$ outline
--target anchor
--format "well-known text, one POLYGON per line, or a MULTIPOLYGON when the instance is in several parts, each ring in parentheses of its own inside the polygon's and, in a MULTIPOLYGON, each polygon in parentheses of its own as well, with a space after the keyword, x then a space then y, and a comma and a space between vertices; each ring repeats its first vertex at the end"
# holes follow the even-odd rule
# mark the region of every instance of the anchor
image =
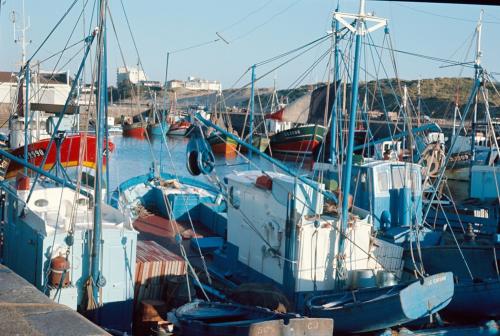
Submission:
POLYGON ((191 175, 196 176, 202 174, 206 175, 211 173, 213 171, 215 164, 215 159, 214 155, 204 137, 200 127, 194 127, 191 134, 191 137, 187 146, 186 153, 187 151, 187 162, 186 160, 187 169, 191 175))

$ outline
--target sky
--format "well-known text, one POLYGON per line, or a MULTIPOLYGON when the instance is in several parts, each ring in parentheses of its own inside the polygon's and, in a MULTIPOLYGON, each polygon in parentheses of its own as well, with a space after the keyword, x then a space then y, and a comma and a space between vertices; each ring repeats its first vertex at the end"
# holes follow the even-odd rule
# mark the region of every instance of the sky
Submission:
MULTIPOLYGON (((184 0, 180 1, 162 0, 109 0, 111 14, 127 66, 135 66, 138 60, 122 7, 123 3, 139 51, 139 55, 148 79, 164 82, 167 51, 170 52, 168 79, 185 79, 192 76, 221 81, 223 88, 247 84, 250 80, 250 73, 244 73, 251 65, 302 45, 322 36, 330 29, 332 16, 338 0, 254 0, 250 1, 218 0, 184 0), (211 42, 219 38, 217 32, 230 44, 223 41, 211 42)), ((418 3, 390 1, 367 1, 367 11, 388 19, 393 48, 417 54, 459 61, 471 61, 473 57, 464 58, 482 8, 485 12, 482 44, 484 67, 491 72, 500 72, 498 35, 500 31, 500 7, 488 6, 418 3)), ((25 0, 25 8, 30 25, 27 35, 31 42, 28 47, 28 57, 35 51, 74 0, 25 0)), ((42 60, 62 49, 75 27, 69 44, 81 40, 90 27, 91 8, 95 0, 79 0, 52 36, 36 55, 35 60, 42 60), (85 14, 80 16, 86 2, 85 14)), ((16 11, 17 23, 20 27, 22 0, 0 0, 0 71, 17 70, 21 58, 20 45, 15 42, 11 11, 16 11)), ((404 54, 396 53, 399 76, 404 79, 428 78, 454 76, 472 76, 472 70, 455 66, 442 68, 443 63, 404 54)), ((260 86, 271 86, 275 80, 279 88, 288 88, 328 47, 328 43, 312 50, 269 75, 259 82, 260 86)), ((108 26, 108 67, 109 83, 114 85, 116 78, 116 67, 124 65, 112 27, 108 26)), ((75 73, 81 58, 78 46, 65 52, 56 67, 75 73)), ((301 82, 308 83, 324 80, 326 64, 321 64, 301 82)), ((340 10, 344 12, 358 12, 358 0, 340 0, 340 10)), ((42 63, 41 69, 52 71, 56 64, 57 57, 42 63)), ((278 62, 256 68, 257 76, 267 73, 278 62)), ((375 42, 382 41, 382 31, 374 34, 375 42)))

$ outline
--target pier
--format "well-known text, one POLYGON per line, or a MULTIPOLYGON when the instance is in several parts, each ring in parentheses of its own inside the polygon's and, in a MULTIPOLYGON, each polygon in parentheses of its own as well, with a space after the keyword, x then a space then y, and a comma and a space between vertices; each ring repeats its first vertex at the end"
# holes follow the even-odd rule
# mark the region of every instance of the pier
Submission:
POLYGON ((49 336, 60 336, 109 335, 108 333, 66 306, 56 303, 50 298, 39 291, 25 280, 6 267, 0 264, 0 333, 3 335, 26 335, 49 336))

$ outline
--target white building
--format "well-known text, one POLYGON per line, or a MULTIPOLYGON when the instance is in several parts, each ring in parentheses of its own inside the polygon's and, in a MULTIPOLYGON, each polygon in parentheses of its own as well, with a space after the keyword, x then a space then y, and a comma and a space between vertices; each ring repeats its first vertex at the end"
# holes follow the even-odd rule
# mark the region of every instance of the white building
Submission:
MULTIPOLYGON (((41 71, 38 73, 33 73, 31 78, 30 93, 32 102, 40 104, 64 105, 71 89, 69 74, 68 72, 52 73, 41 71)), ((16 73, 10 72, 0 72, 0 103, 5 104, 9 104, 13 103, 17 96, 17 77, 16 73)))
MULTIPOLYGON (((30 86, 30 102, 31 112, 35 114, 28 127, 30 142, 37 141, 51 136, 47 131, 50 125, 54 125, 57 121, 55 114, 59 112, 65 104, 71 90, 71 81, 68 72, 53 73, 41 71, 39 72, 32 72, 30 86)), ((0 104, 8 105, 10 110, 14 109, 16 105, 18 93, 17 74, 12 72, 0 72, 0 104)), ((10 148, 15 148, 24 145, 24 127, 25 129, 24 117, 16 117, 11 117, 9 126, 10 130, 9 139, 10 148)), ((78 114, 70 114, 65 115, 59 129, 66 131, 72 131, 78 129, 78 114)), ((23 111, 25 107, 26 95, 26 85, 24 85, 22 90, 23 102, 23 111)), ((68 112, 72 110, 75 106, 69 105, 68 112)))
POLYGON ((117 70, 117 85, 119 85, 124 82, 129 82, 133 84, 137 84, 139 83, 147 80, 145 73, 141 70, 136 68, 130 67, 119 67, 117 70))
POLYGON ((221 91, 221 85, 219 81, 202 79, 190 76, 187 80, 188 81, 172 80, 167 83, 167 89, 183 88, 194 91, 221 91))

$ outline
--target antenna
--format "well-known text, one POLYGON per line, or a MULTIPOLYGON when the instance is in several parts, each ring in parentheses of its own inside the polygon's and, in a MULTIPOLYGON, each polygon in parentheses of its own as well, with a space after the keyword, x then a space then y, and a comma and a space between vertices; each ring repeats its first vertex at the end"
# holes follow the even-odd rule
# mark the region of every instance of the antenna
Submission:
POLYGON ((478 67, 481 63, 482 52, 481 47, 482 24, 482 23, 484 11, 485 10, 481 10, 480 13, 479 20, 476 28, 477 38, 477 50, 475 63, 478 67))
POLYGON ((25 6, 25 0, 22 0, 22 6, 21 21, 22 19, 21 27, 17 27, 17 16, 18 14, 14 11, 11 12, 10 19, 13 24, 13 31, 14 43, 21 43, 21 60, 23 66, 26 63, 27 45, 31 43, 31 40, 27 41, 26 33, 30 27, 30 19, 28 16, 28 22, 26 25, 25 6), (18 33, 20 33, 20 37, 18 37, 18 33))

